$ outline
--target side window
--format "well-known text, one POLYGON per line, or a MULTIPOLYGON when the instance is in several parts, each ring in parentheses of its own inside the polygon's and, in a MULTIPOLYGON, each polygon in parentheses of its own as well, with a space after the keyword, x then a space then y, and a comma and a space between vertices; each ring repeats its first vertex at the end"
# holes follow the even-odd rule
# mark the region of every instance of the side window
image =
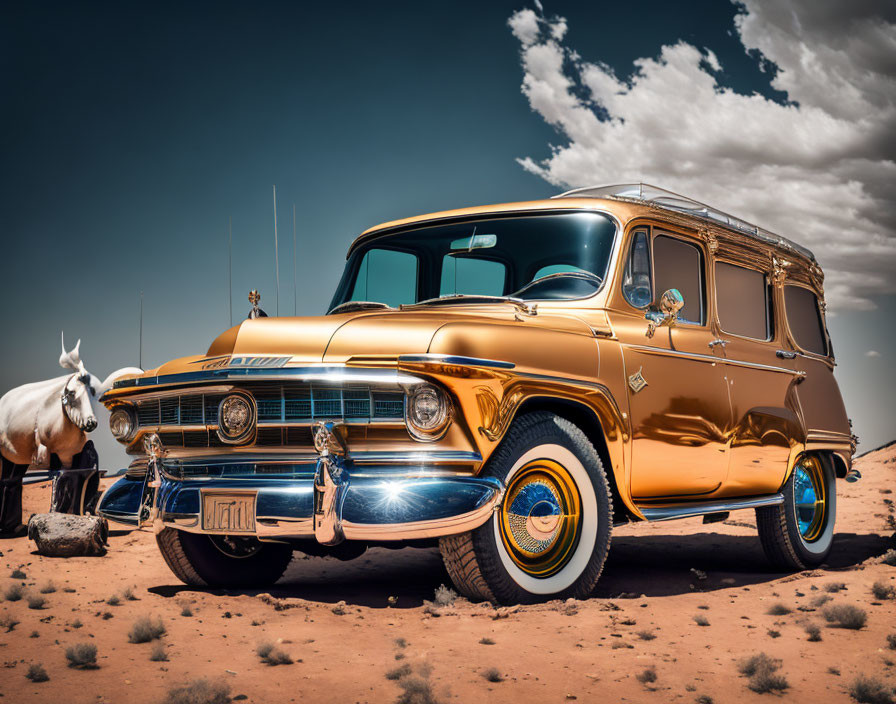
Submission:
POLYGON ((651 274, 649 241, 647 233, 642 230, 634 234, 623 278, 622 290, 625 298, 631 305, 637 308, 642 308, 650 304, 652 299, 650 280, 651 274))
POLYGON ((771 336, 771 325, 768 289, 766 277, 762 272, 722 262, 715 262, 715 273, 716 296, 719 320, 724 331, 737 335, 763 340, 768 340, 771 336))
POLYGON ((683 241, 667 236, 657 236, 654 240, 653 250, 655 282, 654 288, 657 297, 670 288, 678 288, 684 299, 684 305, 678 317, 682 322, 703 325, 705 321, 703 262, 702 254, 699 248, 683 241))
POLYGON ((416 302, 418 260, 416 256, 409 253, 385 249, 372 249, 366 252, 360 264, 354 288, 350 300, 359 301, 372 301, 381 302, 394 307, 403 304, 416 302))
POLYGON ((811 290, 799 286, 785 285, 784 290, 785 305, 788 325, 798 346, 804 350, 821 355, 828 355, 827 347, 822 320, 817 298, 811 290))
POLYGON ((439 296, 457 293, 472 295, 482 295, 501 296, 504 292, 506 276, 506 266, 501 262, 473 257, 450 255, 443 256, 439 296))

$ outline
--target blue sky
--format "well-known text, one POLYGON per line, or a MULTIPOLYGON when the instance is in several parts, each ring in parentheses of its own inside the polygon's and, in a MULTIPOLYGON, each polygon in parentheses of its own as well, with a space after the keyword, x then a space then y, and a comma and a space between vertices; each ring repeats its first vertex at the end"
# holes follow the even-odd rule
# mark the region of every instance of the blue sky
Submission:
MULTIPOLYGON (((246 315, 248 289, 259 288, 267 311, 275 312, 271 186, 278 185, 282 313, 292 313, 292 204, 297 209, 297 312, 322 314, 338 280, 347 247, 359 232, 378 222, 432 210, 549 196, 561 190, 516 160, 550 158, 552 146, 576 142, 562 127, 552 126, 522 92, 521 44, 508 27, 508 19, 526 4, 514 2, 296 4, 292 3, 74 3, 16 2, 0 7, 0 232, 3 264, 0 286, 7 322, 0 340, 0 390, 63 373, 57 366, 60 329, 73 342, 80 337, 82 358, 96 376, 137 362, 138 298, 144 290, 144 367, 203 350, 228 325, 226 227, 232 216, 234 249, 233 304, 236 319, 246 315)), ((638 58, 659 56, 662 46, 683 42, 712 51, 721 67, 716 80, 735 92, 783 103, 786 94, 769 83, 775 73, 747 52, 735 28, 736 6, 714 1, 688 3, 686 13, 668 3, 550 3, 545 17, 566 17, 565 45, 584 59, 629 77, 638 58)), ((892 383, 892 291, 883 286, 866 294, 877 309, 843 311, 830 320, 848 408, 867 447, 893 439, 894 400, 880 389, 892 383)), ((104 465, 123 458, 104 427, 96 433, 104 465)), ((782 232, 800 241, 801 232, 782 232)))

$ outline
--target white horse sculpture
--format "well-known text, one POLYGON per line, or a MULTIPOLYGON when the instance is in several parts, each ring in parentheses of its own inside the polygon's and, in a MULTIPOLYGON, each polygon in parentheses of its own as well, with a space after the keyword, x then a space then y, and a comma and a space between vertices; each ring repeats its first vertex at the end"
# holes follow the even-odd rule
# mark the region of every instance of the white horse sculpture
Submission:
POLYGON ((9 462, 18 465, 48 466, 51 454, 57 455, 62 467, 71 467, 73 457, 82 450, 87 440, 87 434, 98 427, 94 401, 111 388, 115 380, 123 376, 143 373, 140 369, 132 367, 120 369, 112 373, 102 382, 86 370, 79 356, 80 339, 72 351, 66 352, 63 335, 59 365, 74 373, 50 380, 22 385, 7 392, 0 400, 0 455, 9 462))

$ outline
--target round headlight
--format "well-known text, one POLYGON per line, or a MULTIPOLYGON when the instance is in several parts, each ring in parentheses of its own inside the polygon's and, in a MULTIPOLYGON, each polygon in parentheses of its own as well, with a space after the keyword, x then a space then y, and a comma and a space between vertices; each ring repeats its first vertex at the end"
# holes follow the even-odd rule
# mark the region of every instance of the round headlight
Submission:
POLYGON ((429 440, 438 439, 446 428, 450 419, 448 399, 443 391, 437 387, 429 384, 424 384, 414 389, 408 398, 406 419, 409 431, 418 439, 429 440))
POLYGON ((131 438, 135 429, 135 425, 133 417, 130 411, 123 407, 119 407, 111 413, 109 422, 112 435, 119 441, 126 441, 131 438))
POLYGON ((219 435, 225 442, 235 443, 244 440, 252 432, 255 418, 254 405, 248 397, 241 395, 231 395, 224 398, 219 405, 218 413, 219 435))

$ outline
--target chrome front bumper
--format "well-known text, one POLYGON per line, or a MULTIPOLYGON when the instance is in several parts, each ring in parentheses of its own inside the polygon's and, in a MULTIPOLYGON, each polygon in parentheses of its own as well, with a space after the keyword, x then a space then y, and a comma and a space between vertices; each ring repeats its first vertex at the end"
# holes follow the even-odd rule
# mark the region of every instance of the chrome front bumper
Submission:
POLYGON ((235 531, 211 529, 202 508, 211 497, 238 494, 251 496, 254 513, 251 529, 242 533, 273 541, 312 539, 326 545, 336 545, 344 540, 395 541, 429 538, 466 532, 485 523, 502 499, 504 488, 500 480, 421 466, 356 464, 347 459, 324 454, 315 462, 296 463, 284 476, 267 476, 249 471, 200 476, 190 475, 191 462, 180 461, 174 465, 161 460, 157 488, 150 487, 154 479, 151 467, 145 478, 125 477, 110 487, 101 498, 98 513, 109 520, 136 526, 151 523, 156 530, 169 527, 196 533, 231 534, 235 531))

